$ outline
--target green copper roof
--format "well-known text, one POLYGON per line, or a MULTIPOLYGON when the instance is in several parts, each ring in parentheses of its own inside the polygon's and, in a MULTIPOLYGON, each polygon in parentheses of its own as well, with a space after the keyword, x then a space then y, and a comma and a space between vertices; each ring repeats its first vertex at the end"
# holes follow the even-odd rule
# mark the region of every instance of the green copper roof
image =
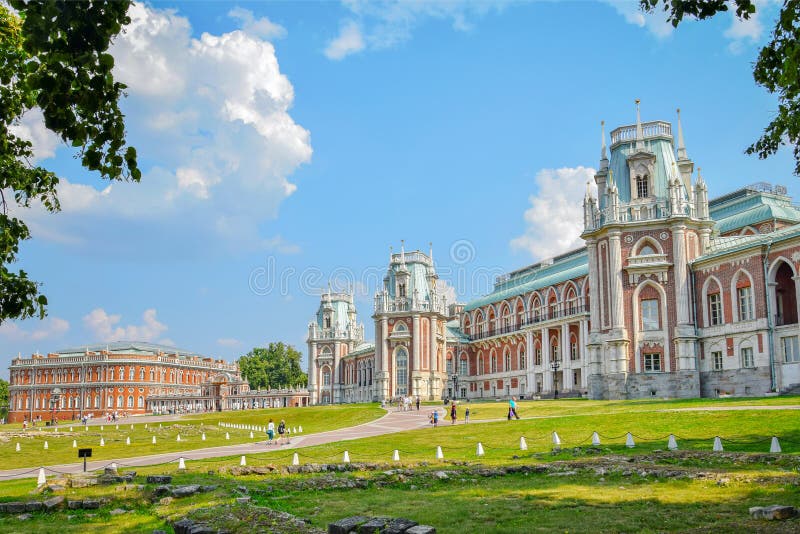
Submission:
POLYGON ((465 334, 464 334, 460 328, 459 321, 457 320, 453 320, 446 323, 446 338, 447 342, 452 343, 469 343, 469 337, 465 334))
POLYGON ((491 293, 470 302, 464 307, 467 312, 491 303, 497 302, 569 280, 588 275, 588 257, 585 247, 554 258, 553 262, 550 266, 543 262, 511 273, 508 278, 495 284, 495 290, 491 293))
POLYGON ((168 345, 136 341, 117 341, 113 342, 88 344, 81 346, 55 351, 55 353, 63 356, 82 355, 87 352, 98 352, 107 350, 111 353, 122 354, 141 354, 154 355, 160 352, 171 355, 176 354, 181 357, 205 357, 203 355, 168 345))
POLYGON ((800 237, 800 223, 771 233, 740 236, 719 237, 712 240, 705 254, 695 259, 691 264, 696 264, 705 261, 736 252, 768 244, 775 244, 793 238, 800 237))
POLYGON ((773 192, 779 188, 772 188, 766 184, 756 184, 733 192, 709 202, 709 209, 710 217, 716 221, 716 229, 723 234, 749 226, 755 226, 763 222, 770 222, 775 219, 793 223, 800 222, 800 210, 791 204, 791 198, 787 195, 773 192))
POLYGON ((361 355, 373 353, 375 350, 375 344, 373 343, 366 342, 359 345, 351 352, 344 356, 349 357, 359 356, 361 355))

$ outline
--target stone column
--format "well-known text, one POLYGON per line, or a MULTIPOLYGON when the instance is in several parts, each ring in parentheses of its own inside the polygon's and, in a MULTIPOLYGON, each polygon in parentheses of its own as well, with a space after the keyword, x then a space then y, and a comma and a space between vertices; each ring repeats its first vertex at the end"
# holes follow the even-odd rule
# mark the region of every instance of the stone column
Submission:
POLYGON ((618 231, 609 232, 609 270, 611 308, 612 322, 612 328, 619 330, 625 328, 623 308, 623 280, 620 235, 622 234, 618 231))
POLYGON ((689 281, 687 273, 687 255, 685 233, 685 227, 681 225, 673 227, 673 242, 674 282, 676 294, 677 321, 679 325, 690 324, 689 303, 689 296, 688 291, 689 285, 689 281))
POLYGON ((541 330, 542 341, 541 345, 542 353, 543 384, 542 385, 543 391, 552 391, 552 370, 550 370, 550 344, 548 330, 546 327, 541 330))
POLYGON ((589 271, 589 300, 591 329, 593 333, 600 330, 600 311, 599 288, 597 243, 593 240, 587 241, 589 271))
POLYGON ((589 372, 588 351, 587 347, 588 341, 588 321, 584 319, 580 321, 578 344, 578 348, 582 371, 581 374, 581 387, 586 388, 588 383, 587 381, 588 377, 587 376, 589 372))
POLYGON ((317 404, 318 400, 316 387, 317 379, 317 374, 315 352, 315 344, 310 341, 308 343, 308 388, 311 404, 317 404))
POLYGON ((526 394, 530 393, 532 396, 535 392, 535 376, 533 363, 535 358, 534 351, 534 334, 533 330, 528 330, 525 332, 526 340, 526 385, 527 389, 526 394))
POLYGON ((413 324, 412 341, 412 346, 413 356, 412 354, 413 365, 409 374, 411 378, 411 382, 410 395, 415 396, 420 395, 419 388, 421 361, 421 347, 422 345, 420 319, 420 315, 414 315, 412 319, 413 324))

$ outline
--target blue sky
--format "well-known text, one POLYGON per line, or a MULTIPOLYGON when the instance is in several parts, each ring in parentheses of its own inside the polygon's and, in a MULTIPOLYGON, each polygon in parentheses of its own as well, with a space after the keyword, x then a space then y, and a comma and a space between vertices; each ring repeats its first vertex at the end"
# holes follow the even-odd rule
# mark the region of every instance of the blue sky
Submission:
POLYGON ((120 339, 162 342, 229 360, 270 341, 285 341, 305 352, 305 334, 329 278, 356 284, 358 310, 371 338, 371 297, 385 269, 390 246, 427 250, 431 241, 438 268, 462 302, 487 291, 491 277, 574 247, 580 230, 580 199, 599 159, 601 119, 609 130, 635 121, 634 99, 641 98, 642 120, 674 120, 680 106, 688 154, 701 167, 712 197, 758 180, 784 184, 798 194, 789 150, 764 162, 742 154, 777 109, 776 99, 754 84, 750 67, 772 26, 778 5, 763 1, 759 18, 743 25, 727 14, 705 22, 688 21, 672 32, 660 14, 643 18, 633 2, 342 2, 165 2, 138 4, 133 12, 134 23, 114 44, 117 76, 129 85, 126 111, 130 142, 137 147, 144 175, 141 184, 109 184, 80 169, 71 151, 46 134, 35 111, 28 114, 19 129, 33 140, 40 163, 60 173, 63 212, 53 215, 36 208, 17 212, 32 226, 33 238, 22 246, 20 266, 41 283, 50 302, 48 319, 4 323, 0 328, 0 362, 6 368, 13 356, 120 339))

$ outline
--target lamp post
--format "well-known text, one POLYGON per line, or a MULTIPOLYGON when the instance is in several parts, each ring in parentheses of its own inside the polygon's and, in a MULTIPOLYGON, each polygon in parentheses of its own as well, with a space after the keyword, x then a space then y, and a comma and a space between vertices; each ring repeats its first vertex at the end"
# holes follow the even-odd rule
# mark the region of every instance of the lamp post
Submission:
POLYGON ((454 399, 458 398, 458 374, 453 374, 451 377, 453 384, 453 397, 454 399))
POLYGON ((558 360, 554 360, 550 363, 553 371, 554 389, 554 399, 558 399, 558 377, 557 372, 560 367, 560 363, 558 360))
POLYGON ((62 391, 60 388, 57 387, 52 390, 50 398, 51 412, 51 426, 56 424, 56 411, 59 404, 62 391))

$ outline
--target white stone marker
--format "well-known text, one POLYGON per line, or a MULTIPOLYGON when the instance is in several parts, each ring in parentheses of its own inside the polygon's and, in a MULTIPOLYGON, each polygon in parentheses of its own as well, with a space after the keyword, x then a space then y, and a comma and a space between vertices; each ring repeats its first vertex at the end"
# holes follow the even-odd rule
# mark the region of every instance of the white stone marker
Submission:
POLYGON ((349 452, 346 450, 345 449, 343 456, 343 463, 350 463, 350 459, 349 452))
POLYGON ((481 442, 478 442, 476 450, 476 455, 480 457, 480 456, 484 456, 485 452, 481 442))
POLYGON ((292 465, 295 466, 299 465, 299 458, 298 453, 294 452, 296 453, 293 454, 292 465))
POLYGON ((153 436, 152 439, 152 444, 156 444, 157 440, 156 441, 156 436, 153 436))
POLYGON ((104 438, 101 437, 100 444, 101 447, 105 446, 104 438))
POLYGON ((126 437, 126 445, 130 445, 130 437, 126 437))
POLYGON ((399 462, 400 460, 399 450, 394 450, 392 460, 396 462, 399 462))
POLYGON ((246 459, 245 455, 242 455, 241 458, 240 462, 240 466, 247 466, 246 459))
POLYGON ((186 468, 185 461, 183 457, 181 457, 179 458, 179 462, 178 469, 181 470, 185 470, 186 468))
POLYGON ((442 460, 444 459, 443 452, 441 448, 441 446, 437 446, 436 453, 436 459, 438 460, 442 460))
POLYGON ((770 453, 781 453, 782 451, 779 441, 777 437, 772 437, 770 449, 770 453))
POLYGON ((592 445, 594 446, 598 446, 601 444, 599 435, 595 430, 592 435, 592 445))
POLYGON ((45 439, 44 444, 44 448, 45 450, 49 449, 49 446, 47 441, 45 439))
POLYGON ((206 440, 206 436, 205 433, 202 433, 201 438, 202 441, 205 441, 206 440))
POLYGON ((634 438, 630 432, 628 432, 626 438, 626 447, 629 448, 634 448, 635 446, 634 438))
POLYGON ((721 452, 724 450, 719 436, 715 436, 713 446, 713 451, 716 452, 721 452))
POLYGON ((76 440, 73 440, 72 446, 73 448, 77 448, 77 444, 76 440))
POLYGON ((40 468, 39 471, 37 481, 37 487, 41 487, 42 485, 46 484, 46 477, 45 473, 44 468, 40 468))
POLYGON ((673 450, 678 450, 678 445, 675 437, 674 434, 671 434, 670 433, 667 448, 668 446, 668 450, 675 451, 673 450))

